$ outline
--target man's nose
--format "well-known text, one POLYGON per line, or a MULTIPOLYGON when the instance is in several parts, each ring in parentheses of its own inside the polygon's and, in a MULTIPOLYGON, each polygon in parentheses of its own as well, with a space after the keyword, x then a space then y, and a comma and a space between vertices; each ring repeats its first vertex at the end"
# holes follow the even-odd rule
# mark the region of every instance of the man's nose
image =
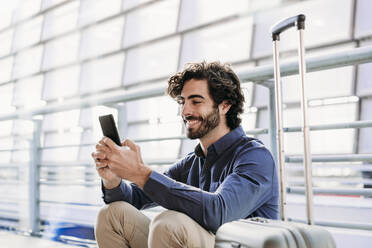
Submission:
POLYGON ((181 114, 183 117, 191 115, 192 111, 189 104, 185 102, 182 106, 181 109, 181 114))

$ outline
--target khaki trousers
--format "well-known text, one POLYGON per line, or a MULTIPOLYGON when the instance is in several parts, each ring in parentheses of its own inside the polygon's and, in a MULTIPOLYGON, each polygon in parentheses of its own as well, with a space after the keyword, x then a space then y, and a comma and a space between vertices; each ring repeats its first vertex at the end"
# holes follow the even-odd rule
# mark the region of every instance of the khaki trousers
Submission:
POLYGON ((215 235, 207 231, 196 222, 186 215, 177 211, 167 210, 156 216, 152 221, 133 206, 128 203, 122 201, 118 201, 104 206, 99 212, 95 229, 95 235, 99 248, 122 248, 126 247, 139 248, 145 247, 158 248, 163 248, 170 247, 174 248, 181 247, 191 247, 210 248, 214 247, 215 239, 215 235))

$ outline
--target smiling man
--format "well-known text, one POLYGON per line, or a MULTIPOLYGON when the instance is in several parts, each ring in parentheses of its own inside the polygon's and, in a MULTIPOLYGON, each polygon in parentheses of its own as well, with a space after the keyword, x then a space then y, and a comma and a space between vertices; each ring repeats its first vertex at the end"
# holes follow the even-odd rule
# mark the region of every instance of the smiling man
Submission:
POLYGON ((99 247, 214 247, 214 234, 222 224, 238 219, 257 216, 275 219, 278 217, 278 184, 276 168, 271 154, 259 140, 246 136, 240 124, 241 120, 239 116, 243 111, 244 97, 241 90, 239 79, 229 66, 217 62, 211 63, 202 62, 187 65, 183 71, 176 74, 169 79, 167 93, 179 103, 188 138, 200 140, 195 150, 162 174, 154 171, 142 161, 140 148, 130 140, 125 140, 121 148, 105 136, 96 146, 96 151, 92 153, 98 173, 102 179, 102 189, 106 206, 99 212, 95 232, 99 247), (151 220, 138 210, 158 205, 168 209, 151 220), (133 182, 128 183, 122 179, 133 182))

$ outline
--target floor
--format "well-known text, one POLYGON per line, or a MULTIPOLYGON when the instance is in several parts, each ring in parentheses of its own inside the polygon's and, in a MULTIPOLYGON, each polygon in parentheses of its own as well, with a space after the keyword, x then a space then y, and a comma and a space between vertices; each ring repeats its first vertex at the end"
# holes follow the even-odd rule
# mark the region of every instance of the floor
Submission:
POLYGON ((80 246, 77 246, 69 245, 44 239, 33 237, 20 235, 5 231, 0 231, 0 248, 24 248, 28 247, 37 248, 77 248, 80 246))

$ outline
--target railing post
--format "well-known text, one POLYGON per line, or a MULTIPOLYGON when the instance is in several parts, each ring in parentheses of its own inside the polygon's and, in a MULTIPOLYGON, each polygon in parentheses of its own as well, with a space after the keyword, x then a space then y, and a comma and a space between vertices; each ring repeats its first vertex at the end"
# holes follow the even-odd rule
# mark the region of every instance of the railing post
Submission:
POLYGON ((33 120, 34 127, 32 139, 30 143, 30 156, 29 179, 29 216, 30 220, 29 220, 31 232, 32 235, 38 235, 40 231, 40 182, 40 170, 39 166, 40 158, 40 147, 41 125, 41 120, 33 120))

